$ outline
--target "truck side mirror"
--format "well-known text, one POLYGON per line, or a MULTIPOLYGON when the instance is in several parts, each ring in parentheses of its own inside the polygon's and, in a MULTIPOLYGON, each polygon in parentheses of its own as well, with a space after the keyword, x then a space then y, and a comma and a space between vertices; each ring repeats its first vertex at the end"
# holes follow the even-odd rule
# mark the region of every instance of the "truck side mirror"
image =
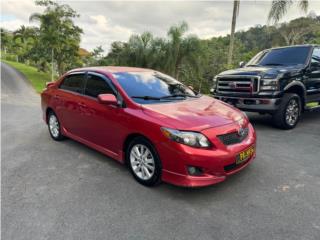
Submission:
POLYGON ((246 63, 243 61, 242 60, 239 64, 239 67, 242 68, 244 67, 246 63))
POLYGON ((310 68, 311 66, 311 71, 320 70, 320 62, 311 62, 310 68))

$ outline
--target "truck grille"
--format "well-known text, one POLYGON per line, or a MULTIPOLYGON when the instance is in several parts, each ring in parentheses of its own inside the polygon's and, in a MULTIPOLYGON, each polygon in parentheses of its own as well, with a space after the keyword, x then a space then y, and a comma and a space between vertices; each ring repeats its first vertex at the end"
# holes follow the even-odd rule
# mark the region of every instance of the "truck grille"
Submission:
POLYGON ((260 77, 258 76, 252 76, 232 75, 228 75, 230 76, 225 76, 217 77, 217 92, 222 93, 257 93, 259 90, 260 81, 260 77))
POLYGON ((248 136, 249 130, 248 128, 244 128, 244 130, 241 136, 238 132, 227 133, 229 134, 219 135, 217 136, 221 142, 225 145, 230 145, 240 143, 248 136))

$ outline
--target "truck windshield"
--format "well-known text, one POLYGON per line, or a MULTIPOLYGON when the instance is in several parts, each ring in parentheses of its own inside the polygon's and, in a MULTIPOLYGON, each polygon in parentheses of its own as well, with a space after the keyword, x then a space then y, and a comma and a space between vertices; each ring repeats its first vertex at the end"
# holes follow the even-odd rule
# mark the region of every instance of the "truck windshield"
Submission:
POLYGON ((264 51, 259 53, 248 62, 247 66, 288 66, 293 65, 306 64, 307 62, 308 56, 311 48, 307 46, 305 47, 295 47, 281 48, 264 51))

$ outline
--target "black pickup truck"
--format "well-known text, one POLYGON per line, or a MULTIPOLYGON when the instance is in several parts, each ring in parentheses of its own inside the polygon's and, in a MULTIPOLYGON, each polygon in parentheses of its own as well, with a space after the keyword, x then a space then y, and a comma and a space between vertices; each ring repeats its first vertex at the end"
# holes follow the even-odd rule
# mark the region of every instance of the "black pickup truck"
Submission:
POLYGON ((283 129, 291 129, 295 127, 299 120, 302 111, 320 108, 320 46, 316 45, 297 45, 288 47, 274 48, 266 50, 259 53, 246 64, 240 62, 240 68, 223 72, 217 75, 213 81, 213 87, 211 91, 215 98, 222 100, 244 111, 248 111, 272 114, 275 125, 283 129))

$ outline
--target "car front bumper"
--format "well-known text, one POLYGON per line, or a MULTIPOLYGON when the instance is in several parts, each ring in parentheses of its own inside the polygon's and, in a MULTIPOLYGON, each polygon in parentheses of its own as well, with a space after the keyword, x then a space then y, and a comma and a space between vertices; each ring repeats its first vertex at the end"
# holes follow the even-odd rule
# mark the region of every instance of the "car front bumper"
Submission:
POLYGON ((273 112, 277 110, 281 102, 281 98, 257 98, 239 97, 219 96, 215 96, 215 98, 234 106, 244 111, 261 112, 273 112))
POLYGON ((210 140, 214 146, 212 149, 205 149, 193 148, 172 142, 170 144, 166 143, 162 143, 159 147, 160 157, 163 161, 162 180, 175 185, 189 187, 199 187, 211 185, 224 181, 228 176, 240 171, 248 165, 254 159, 256 155, 255 153, 246 161, 236 166, 236 158, 239 153, 253 146, 256 147, 256 134, 251 124, 248 124, 249 130, 248 136, 240 143, 226 146, 215 136, 225 133, 228 133, 234 130, 236 126, 232 124, 227 126, 223 126, 202 131, 210 140), (190 166, 194 166, 202 170, 202 174, 198 176, 190 175, 187 169, 190 166))

